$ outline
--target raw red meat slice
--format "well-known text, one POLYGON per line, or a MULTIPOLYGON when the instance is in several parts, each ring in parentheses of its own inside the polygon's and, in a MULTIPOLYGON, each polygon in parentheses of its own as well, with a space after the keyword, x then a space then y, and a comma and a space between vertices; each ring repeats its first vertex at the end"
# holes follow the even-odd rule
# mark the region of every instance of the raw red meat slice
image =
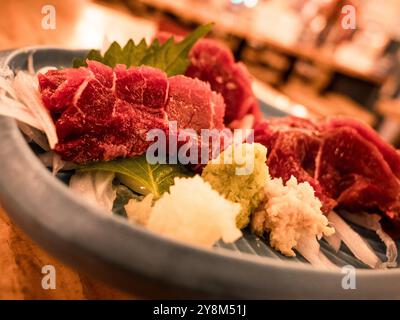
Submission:
POLYGON ((315 160, 318 154, 321 143, 321 140, 314 124, 308 120, 290 117, 284 118, 272 118, 255 126, 255 141, 262 144, 267 147, 268 152, 267 157, 267 163, 270 173, 273 178, 281 178, 285 182, 289 180, 292 175, 296 177, 299 182, 308 182, 314 189, 317 197, 321 200, 323 207, 323 212, 328 213, 336 206, 336 202, 325 193, 318 180, 314 178, 315 167, 316 165, 315 160))
MULTIPOLYGON (((208 146, 218 148, 218 151, 223 150, 231 141, 230 137, 225 134, 223 121, 225 109, 224 101, 221 95, 211 90, 209 84, 202 81, 184 76, 176 76, 169 78, 170 87, 169 88, 169 98, 166 108, 166 112, 169 120, 177 121, 178 126, 176 136, 183 133, 182 131, 189 128, 196 131, 196 135, 190 137, 191 141, 195 144, 198 149, 198 164, 192 167, 199 172, 205 164, 201 162, 202 148, 207 151, 206 160, 210 159, 213 154, 213 150, 208 146), (208 141, 202 139, 202 129, 214 129, 208 132, 213 135, 208 141), (215 143, 212 139, 219 139, 219 144, 215 143)), ((189 137, 184 141, 179 141, 178 146, 180 147, 188 142, 189 137)))
POLYGON ((168 132, 168 120, 177 120, 179 128, 191 128, 200 133, 200 129, 222 129, 225 106, 222 97, 210 89, 209 85, 196 79, 180 76, 168 79, 165 73, 160 70, 144 66, 128 68, 119 64, 113 69, 95 61, 88 61, 88 68, 66 69, 48 72, 44 75, 39 75, 40 90, 44 104, 49 110, 55 122, 59 141, 55 149, 64 160, 82 163, 93 161, 106 160, 143 154, 152 142, 146 140, 147 131, 157 128, 168 132))
POLYGON ((394 174, 400 179, 400 157, 398 151, 394 147, 387 143, 381 138, 377 132, 367 125, 360 122, 351 118, 339 117, 334 118, 328 119, 321 125, 321 130, 326 130, 332 128, 350 127, 354 129, 362 136, 377 147, 391 168, 394 174))
MULTIPOLYGON (((256 123, 262 120, 263 116, 256 98, 252 90, 250 76, 244 64, 235 62, 232 52, 219 42, 211 39, 200 39, 194 46, 189 55, 191 62, 186 72, 186 75, 193 78, 197 78, 210 84, 212 89, 222 95, 226 104, 225 123, 228 124, 235 120, 240 120, 247 114, 253 114, 256 123)), ((160 32, 157 36, 158 40, 163 43, 173 36, 175 41, 179 42, 184 37, 165 32, 160 32)))
POLYGON ((281 177, 286 181, 292 174, 301 181, 307 181, 314 187, 317 196, 321 199, 325 214, 337 205, 349 210, 379 212, 384 216, 383 224, 387 232, 394 237, 400 237, 400 183, 395 171, 400 160, 400 156, 395 149, 387 144, 370 128, 354 120, 339 118, 328 119, 319 123, 314 123, 308 120, 292 117, 269 119, 257 125, 255 129, 255 141, 264 144, 268 149, 268 157, 267 162, 270 167, 270 172, 273 177, 281 177))
POLYGON ((323 133, 323 143, 317 160, 319 163, 318 169, 315 174, 316 178, 330 197, 336 199, 339 204, 344 207, 351 210, 361 210, 390 212, 395 211, 399 214, 400 204, 400 184, 390 167, 377 147, 358 133, 355 129, 348 127, 339 127, 329 130, 323 133))
POLYGON ((180 124, 180 128, 190 128, 196 130, 199 134, 202 129, 214 128, 219 129, 224 128, 223 121, 223 117, 225 110, 225 105, 222 97, 218 94, 212 91, 207 83, 184 76, 174 76, 169 79, 169 99, 166 108, 167 115, 169 120, 176 121, 180 124))
POLYGON ((39 84, 44 104, 49 108, 55 118, 65 110, 67 106, 71 104, 76 91, 79 87, 90 75, 89 70, 85 69, 66 69, 64 70, 50 70, 45 75, 41 74, 38 75, 39 84))
POLYGON ((56 123, 57 130, 60 140, 55 150, 67 160, 71 160, 78 163, 101 160, 109 160, 119 157, 127 157, 142 154, 152 142, 146 141, 146 133, 153 128, 160 128, 165 130, 167 126, 165 114, 163 107, 167 96, 168 80, 164 73, 155 69, 144 67, 127 70, 122 65, 116 68, 114 76, 111 68, 95 63, 98 72, 95 79, 90 79, 74 103, 56 123), (152 100, 144 96, 151 92, 153 93, 152 100))
MULTIPOLYGON (((114 84, 114 80, 115 80, 113 69, 95 61, 92 61, 88 60, 87 62, 88 66, 88 70, 90 70, 94 76, 104 87, 108 88, 112 88, 114 84)), ((82 68, 80 68, 76 70, 82 70, 82 68)))
POLYGON ((258 102, 254 95, 252 90, 250 77, 245 66, 240 63, 235 63, 234 58, 230 50, 216 41, 208 39, 202 39, 193 47, 189 55, 191 63, 187 70, 186 75, 210 83, 212 89, 222 95, 226 104, 225 123, 229 123, 235 120, 243 118, 246 114, 251 113, 258 115, 258 102))
POLYGON ((137 68, 132 68, 126 69, 126 65, 118 65, 114 68, 116 76, 116 84, 115 86, 117 98, 121 99, 129 103, 136 105, 142 105, 148 108, 154 109, 155 112, 164 108, 168 97, 168 91, 169 83, 165 73, 160 70, 144 66, 137 68))

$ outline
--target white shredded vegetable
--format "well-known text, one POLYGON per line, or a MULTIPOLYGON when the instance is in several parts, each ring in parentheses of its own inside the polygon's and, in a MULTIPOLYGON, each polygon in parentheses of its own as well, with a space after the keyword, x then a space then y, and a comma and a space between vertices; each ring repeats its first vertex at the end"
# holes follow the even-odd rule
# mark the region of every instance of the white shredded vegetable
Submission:
POLYGON ((367 229, 371 230, 376 232, 380 239, 386 246, 386 252, 387 262, 383 263, 383 267, 397 267, 397 262, 398 252, 396 242, 386 233, 383 230, 380 223, 381 218, 378 214, 360 213, 356 213, 342 212, 341 214, 348 220, 367 229))
POLYGON ((296 249, 302 256, 314 266, 318 268, 330 270, 338 270, 338 267, 329 260, 320 250, 320 245, 315 237, 304 237, 299 240, 297 244, 296 249))
POLYGON ((324 236, 324 238, 330 245, 335 251, 336 252, 337 252, 341 249, 340 248, 342 242, 339 236, 336 233, 330 236, 324 236))
POLYGON ((33 57, 34 52, 32 51, 31 51, 28 56, 27 63, 27 69, 29 73, 33 75, 34 74, 35 74, 34 64, 33 57))
POLYGON ((37 129, 42 130, 41 124, 36 118, 23 104, 16 100, 10 98, 4 95, 0 96, 0 114, 4 116, 11 117, 17 120, 27 124, 37 129))
POLYGON ((116 198, 116 193, 115 189, 112 184, 114 177, 114 173, 98 171, 91 171, 87 172, 78 172, 73 175, 70 180, 70 188, 79 196, 91 203, 99 205, 107 211, 112 213, 113 204, 116 198))
POLYGON ((48 111, 44 106, 40 98, 35 81, 35 77, 28 74, 28 73, 20 71, 17 74, 13 82, 13 87, 16 92, 18 97, 32 113, 40 124, 48 139, 51 148, 52 150, 57 143, 58 139, 56 131, 55 126, 48 111))
POLYGON ((379 258, 362 237, 351 228, 338 214, 333 211, 331 211, 328 216, 329 220, 334 227, 337 233, 340 238, 346 245, 354 255, 357 258, 364 263, 372 268, 382 268, 382 263, 379 258))
POLYGON ((56 153, 53 153, 52 166, 52 171, 53 175, 55 175, 59 172, 65 167, 66 163, 66 162, 62 160, 60 156, 56 153))
POLYGON ((52 151, 48 151, 46 152, 38 155, 39 160, 41 161, 44 166, 48 168, 52 168, 53 173, 57 173, 58 172, 62 169, 63 170, 75 170, 79 166, 74 163, 64 161, 59 158, 59 156, 52 151))
POLYGON ((48 142, 42 131, 39 130, 25 123, 19 122, 18 125, 21 131, 24 133, 30 143, 32 141, 42 148, 45 151, 49 151, 50 149, 48 142))
POLYGON ((17 99, 17 96, 15 91, 11 84, 11 80, 5 78, 0 76, 0 89, 3 90, 14 99, 17 99))

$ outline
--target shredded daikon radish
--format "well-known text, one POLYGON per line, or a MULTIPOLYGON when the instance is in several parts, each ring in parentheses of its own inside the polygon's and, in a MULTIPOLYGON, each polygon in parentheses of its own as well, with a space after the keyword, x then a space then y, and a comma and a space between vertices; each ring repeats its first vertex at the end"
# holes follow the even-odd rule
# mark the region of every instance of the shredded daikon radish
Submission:
POLYGON ((347 246, 354 255, 357 258, 364 263, 372 268, 383 268, 382 262, 375 253, 361 236, 357 233, 337 214, 333 211, 331 211, 328 216, 329 220, 334 227, 337 233, 340 238, 347 246))
POLYGON ((392 268, 397 267, 397 262, 398 252, 396 243, 388 234, 384 232, 382 228, 379 228, 376 232, 379 237, 386 247, 386 253, 387 261, 383 263, 382 267, 387 267, 392 268))
POLYGON ((53 151, 49 151, 38 155, 39 160, 41 161, 44 166, 48 168, 52 168, 53 164, 53 159, 54 153, 53 151))
POLYGON ((14 75, 13 71, 11 70, 9 66, 1 66, 0 69, 0 77, 7 79, 12 79, 14 75))
POLYGON ((7 97, 8 96, 2 95, 4 96, 0 96, 0 115, 10 117, 27 124, 31 126, 40 130, 42 129, 42 125, 30 111, 26 109, 24 105, 17 101, 7 97))
POLYGON ((116 192, 113 186, 114 173, 98 171, 90 171, 88 172, 78 172, 73 175, 70 180, 70 188, 79 196, 91 203, 99 205, 107 211, 111 213, 112 211, 114 201, 116 198, 116 192))
POLYGON ((34 64, 33 57, 34 52, 31 51, 28 56, 27 63, 27 68, 28 72, 32 75, 35 74, 34 64))
POLYGON ((342 242, 339 236, 336 233, 330 236, 324 236, 324 238, 331 246, 335 251, 336 252, 338 252, 340 248, 342 242))
POLYGON ((42 148, 45 151, 49 151, 50 149, 48 142, 42 131, 39 130, 25 123, 19 122, 18 126, 19 126, 20 130, 24 133, 27 138, 29 142, 32 141, 42 148))
POLYGON ((40 160, 45 167, 54 169, 51 171, 55 172, 60 170, 60 166, 62 165, 62 169, 65 170, 74 170, 78 168, 78 165, 74 163, 61 160, 60 161, 62 162, 58 163, 59 160, 54 158, 60 157, 52 151, 49 151, 38 155, 39 160, 40 160))
POLYGON ((320 250, 320 245, 315 237, 306 237, 308 238, 303 237, 303 238, 299 240, 297 244, 296 249, 308 262, 314 266, 322 269, 333 270, 338 270, 338 267, 329 260, 320 250))
POLYGON ((376 214, 360 213, 356 213, 342 212, 341 214, 348 220, 367 229, 377 232, 376 233, 379 237, 386 247, 386 253, 387 261, 382 265, 388 267, 397 267, 397 260, 398 252, 396 242, 386 233, 383 230, 380 223, 381 217, 376 214))
POLYGON ((65 167, 66 162, 62 160, 60 156, 57 153, 53 153, 53 161, 52 172, 54 176, 65 167))
POLYGON ((16 76, 13 82, 13 87, 20 101, 29 109, 36 119, 40 124, 48 139, 51 149, 55 149, 54 148, 58 141, 58 139, 56 131, 55 126, 48 111, 44 106, 40 98, 35 81, 35 77, 30 75, 25 72, 20 71, 16 76))
POLYGON ((17 96, 15 91, 11 84, 11 81, 6 79, 6 78, 0 76, 0 89, 4 90, 4 91, 14 99, 17 99, 17 96))

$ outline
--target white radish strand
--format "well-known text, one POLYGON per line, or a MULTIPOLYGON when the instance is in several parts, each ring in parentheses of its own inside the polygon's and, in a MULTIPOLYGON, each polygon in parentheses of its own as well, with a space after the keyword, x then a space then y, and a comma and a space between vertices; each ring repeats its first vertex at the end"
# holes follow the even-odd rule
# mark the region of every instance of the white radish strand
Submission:
POLYGON ((28 56, 27 63, 27 69, 30 74, 33 75, 35 74, 34 64, 33 57, 34 52, 30 52, 28 56))
POLYGON ((112 212, 113 204, 116 198, 116 191, 112 184, 114 177, 114 173, 98 171, 90 171, 88 172, 78 172, 73 175, 70 180, 70 188, 80 197, 93 204, 101 207, 111 214, 112 212))
POLYGON ((52 168, 53 173, 56 173, 60 171, 60 167, 62 164, 62 169, 65 170, 74 170, 78 168, 79 167, 75 163, 63 161, 62 159, 60 163, 58 163, 59 156, 55 153, 53 151, 49 151, 38 155, 39 160, 41 161, 44 166, 48 168, 52 168))
POLYGON ((11 81, 7 79, 0 76, 0 89, 2 89, 3 90, 15 100, 17 99, 17 96, 15 91, 11 84, 11 81))
POLYGON ((19 126, 20 130, 24 133, 27 138, 29 142, 32 141, 39 146, 45 151, 49 151, 50 149, 48 142, 42 131, 39 130, 25 123, 19 122, 18 126, 19 126))
POLYGON ((42 125, 37 119, 23 104, 4 95, 0 97, 0 115, 10 117, 27 124, 42 131, 42 125))
POLYGON ((386 253, 387 261, 383 263, 383 267, 395 268, 397 265, 398 252, 396 243, 388 234, 384 232, 382 228, 379 229, 375 231, 379 237, 386 247, 386 253))
POLYGON ((333 263, 321 252, 319 243, 315 237, 311 237, 307 238, 304 238, 298 241, 296 246, 296 250, 312 265, 318 268, 328 270, 338 270, 338 267, 333 263))
POLYGON ((52 172, 54 176, 64 168, 66 164, 66 162, 61 159, 60 155, 53 153, 52 166, 52 172))
POLYGON ((340 216, 333 211, 331 211, 328 216, 329 221, 335 229, 336 233, 340 238, 346 245, 354 255, 357 258, 364 263, 372 268, 382 268, 382 262, 375 253, 360 235, 353 230, 340 216))
POLYGON ((397 267, 397 262, 398 252, 396 242, 386 233, 383 230, 380 223, 381 217, 376 214, 360 213, 356 213, 342 212, 342 215, 348 220, 360 226, 375 232, 379 237, 381 241, 385 244, 386 248, 386 253, 387 261, 382 265, 388 267, 397 267))
POLYGON ((336 233, 330 236, 324 236, 324 238, 328 243, 334 250, 336 253, 340 250, 341 242, 342 242, 339 236, 336 233))
POLYGON ((41 125, 48 139, 51 150, 52 148, 53 150, 58 141, 58 139, 56 131, 55 126, 48 111, 44 106, 39 96, 38 91, 36 87, 34 77, 24 72, 19 71, 13 82, 13 86, 19 98, 29 109, 41 125))
POLYGON ((52 168, 53 164, 53 158, 54 154, 53 151, 49 151, 38 155, 38 157, 39 159, 46 168, 52 168))

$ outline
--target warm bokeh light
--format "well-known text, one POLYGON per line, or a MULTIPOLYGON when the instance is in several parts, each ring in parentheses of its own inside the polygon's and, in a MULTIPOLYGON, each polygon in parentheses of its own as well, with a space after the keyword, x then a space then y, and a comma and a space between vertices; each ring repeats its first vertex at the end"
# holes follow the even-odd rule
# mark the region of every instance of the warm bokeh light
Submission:
POLYGON ((104 8, 96 5, 89 6, 86 6, 81 12, 77 23, 75 29, 76 42, 80 43, 82 47, 91 48, 101 48, 105 44, 116 41, 122 44, 126 43, 129 39, 133 39, 135 41, 140 41, 143 37, 149 42, 154 35, 156 30, 156 25, 152 22, 144 19, 136 18, 116 12, 117 16, 109 14, 112 9, 108 10, 104 10, 104 8))

